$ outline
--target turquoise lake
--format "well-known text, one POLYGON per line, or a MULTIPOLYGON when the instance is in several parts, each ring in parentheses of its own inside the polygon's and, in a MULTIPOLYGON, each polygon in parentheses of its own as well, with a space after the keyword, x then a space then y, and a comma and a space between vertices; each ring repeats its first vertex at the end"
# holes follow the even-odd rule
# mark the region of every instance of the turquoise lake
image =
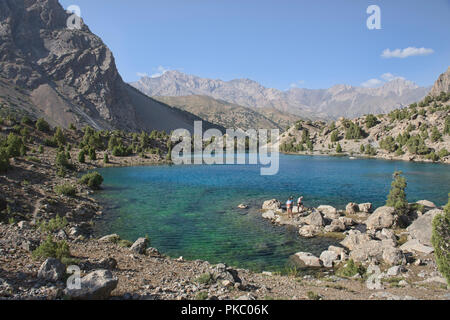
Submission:
POLYGON ((263 219, 259 210, 264 200, 276 198, 283 202, 290 196, 304 195, 306 207, 328 204, 343 209, 348 202, 372 202, 375 207, 384 205, 392 179, 392 173, 400 169, 408 181, 407 196, 410 202, 425 199, 432 201, 441 206, 447 202, 450 189, 450 166, 441 164, 419 163, 365 159, 351 160, 346 157, 306 156, 280 155, 280 172, 274 176, 261 176, 259 165, 201 165, 107 168, 98 170, 104 178, 103 190, 94 195, 105 207, 105 215, 97 224, 96 232, 100 235, 115 233, 131 241, 146 235, 150 237, 152 246, 158 248, 162 253, 174 257, 182 256, 190 260, 200 259, 216 263, 222 262, 232 266, 252 269, 256 271, 267 270, 280 270, 288 266, 289 256, 300 251, 307 251, 318 254, 336 241, 332 239, 300 239, 296 230, 272 225, 263 219), (240 203, 250 204, 250 210, 236 209, 240 203))

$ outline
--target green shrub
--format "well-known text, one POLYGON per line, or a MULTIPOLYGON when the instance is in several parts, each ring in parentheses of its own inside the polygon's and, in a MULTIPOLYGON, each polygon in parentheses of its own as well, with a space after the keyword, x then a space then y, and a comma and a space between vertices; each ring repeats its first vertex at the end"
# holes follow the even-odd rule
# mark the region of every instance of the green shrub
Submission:
POLYGON ((97 159, 95 148, 91 147, 88 150, 89 159, 92 161, 98 160, 97 159))
POLYGON ((56 145, 61 146, 66 144, 66 139, 64 134, 61 128, 59 126, 56 130, 55 135, 54 133, 53 139, 56 145))
POLYGON ((345 133, 345 139, 349 140, 356 139, 360 139, 364 137, 364 133, 362 129, 356 124, 350 121, 349 120, 347 124, 348 126, 345 133))
POLYGON ((81 163, 85 163, 85 152, 82 148, 82 151, 81 149, 78 155, 78 161, 81 163))
POLYGON ((450 135, 450 116, 447 116, 445 120, 444 134, 446 135, 450 135))
POLYGON ((102 161, 106 164, 110 163, 109 162, 109 157, 107 153, 105 153, 104 156, 104 161, 102 161))
POLYGON ((338 274, 339 274, 346 277, 352 277, 358 274, 362 276, 366 273, 366 269, 361 265, 356 264, 352 259, 350 259, 345 266, 341 268, 338 270, 338 274))
POLYGON ((39 228, 40 230, 53 233, 53 232, 64 229, 68 224, 68 222, 66 218, 65 217, 61 218, 58 214, 56 217, 51 219, 47 222, 44 221, 39 224, 39 228))
POLYGON ((444 214, 439 214, 434 217, 432 225, 432 243, 435 251, 435 255, 436 261, 438 268, 441 273, 446 279, 449 286, 450 284, 450 193, 449 195, 449 200, 447 204, 444 208, 444 214))
POLYGON ((395 142, 394 138, 391 136, 389 136, 384 139, 381 140, 380 145, 381 148, 389 152, 394 152, 397 148, 398 147, 395 142))
POLYGON ((62 241, 58 242, 53 240, 52 236, 48 236, 46 240, 34 251, 32 253, 32 257, 35 259, 40 259, 55 258, 60 260, 70 258, 70 251, 69 246, 66 241, 62 241))
POLYGON ((401 215, 408 213, 408 203, 406 199, 406 195, 405 190, 407 186, 407 183, 405 178, 401 176, 402 172, 397 170, 393 175, 393 180, 388 198, 386 202, 386 206, 395 208, 396 212, 401 215))
POLYGON ((438 156, 441 158, 448 156, 450 154, 448 150, 444 148, 442 149, 438 152, 438 156))
POLYGON ((23 141, 20 137, 12 133, 10 133, 7 138, 6 143, 7 145, 6 150, 8 153, 10 158, 11 157, 17 157, 22 155, 23 151, 23 145, 24 147, 23 141))
POLYGON ((336 130, 332 132, 331 136, 330 140, 331 138, 331 142, 337 142, 339 139, 339 132, 336 130))
POLYGON ((65 184, 57 186, 54 188, 56 193, 60 195, 71 196, 75 196, 76 194, 76 188, 70 184, 68 183, 65 184))
POLYGON ((9 160, 9 155, 6 149, 4 148, 0 148, 0 172, 6 172, 8 168, 10 163, 9 160))
POLYGON ((209 295, 207 291, 202 291, 198 293, 197 292, 195 299, 195 300, 199 301, 200 300, 205 300, 207 299, 209 295))
POLYGON ((436 128, 438 127, 433 127, 431 135, 431 138, 432 142, 437 142, 441 140, 442 136, 438 129, 436 128))
POLYGON ((124 248, 128 248, 132 246, 134 244, 131 241, 127 240, 119 240, 118 242, 118 246, 124 248))
POLYGON ((80 180, 80 183, 88 186, 92 189, 96 190, 100 189, 100 187, 103 182, 103 177, 97 172, 92 172, 82 176, 80 180))
POLYGON ((214 278, 211 273, 205 273, 201 275, 194 281, 200 284, 212 284, 214 282, 214 278))
POLYGON ((338 153, 342 153, 343 151, 342 147, 341 147, 340 143, 338 143, 336 148, 336 152, 338 153))
POLYGON ((21 120, 21 123, 25 125, 29 125, 31 126, 33 125, 33 121, 27 116, 23 116, 21 120))
POLYGON ((72 166, 71 165, 68 160, 67 155, 64 151, 59 151, 61 152, 58 152, 55 160, 55 164, 59 167, 65 168, 67 169, 71 169, 72 166))
POLYGON ((43 118, 39 118, 36 122, 36 129, 42 132, 49 132, 50 130, 50 126, 43 118))
POLYGON ((369 129, 373 127, 378 124, 378 121, 377 117, 371 114, 370 114, 366 116, 366 128, 369 129))
POLYGON ((45 153, 44 152, 44 148, 41 144, 38 149, 38 152, 41 154, 45 153))

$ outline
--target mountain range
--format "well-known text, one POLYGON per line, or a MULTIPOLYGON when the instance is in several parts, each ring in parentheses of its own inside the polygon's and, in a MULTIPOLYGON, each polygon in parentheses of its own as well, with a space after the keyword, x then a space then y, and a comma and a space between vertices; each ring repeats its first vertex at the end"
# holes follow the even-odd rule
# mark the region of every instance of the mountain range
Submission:
POLYGON ((389 112, 395 109, 403 107, 420 100, 430 91, 430 87, 420 87, 410 81, 400 78, 396 78, 377 88, 356 87, 348 85, 336 85, 328 89, 311 89, 295 88, 285 91, 265 87, 255 81, 247 79, 239 79, 227 81, 207 79, 173 70, 168 71, 157 77, 143 77, 138 81, 130 84, 147 95, 155 97, 162 96, 178 96, 203 95, 253 109, 257 111, 264 108, 276 109, 282 112, 310 119, 321 119, 328 120, 342 117, 356 117, 370 113, 376 114, 389 112))
MULTIPOLYGON (((158 129, 168 131, 179 128, 193 129, 193 120, 201 120, 192 114, 166 105, 146 96, 123 81, 116 67, 114 56, 107 46, 81 20, 81 29, 72 29, 67 27, 67 21, 70 16, 56 0, 0 0, 0 107, 24 111, 36 117, 45 117, 51 124, 66 127, 71 123, 81 126, 87 124, 97 129, 121 129, 131 131, 158 129)), ((205 122, 204 128, 217 126, 205 122)))

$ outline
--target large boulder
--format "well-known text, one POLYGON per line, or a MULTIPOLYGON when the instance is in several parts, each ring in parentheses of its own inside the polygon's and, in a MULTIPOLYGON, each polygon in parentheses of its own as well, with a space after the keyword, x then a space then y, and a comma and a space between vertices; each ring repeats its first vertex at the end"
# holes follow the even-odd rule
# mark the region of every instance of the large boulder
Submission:
POLYGON ((341 241, 342 245, 350 250, 352 250, 363 243, 367 242, 367 241, 371 240, 369 235, 362 233, 358 230, 350 230, 348 234, 345 239, 341 241))
POLYGON ((311 225, 305 225, 299 228, 299 235, 305 238, 312 238, 316 236, 322 232, 320 231, 322 231, 320 227, 311 225))
POLYGON ((322 265, 320 259, 312 254, 308 252, 299 252, 294 255, 294 256, 296 263, 301 267, 321 267, 322 265))
POLYGON ((324 267, 331 268, 332 268, 334 264, 340 261, 340 257, 337 253, 333 251, 327 250, 328 251, 323 251, 320 256, 320 259, 324 267))
POLYGON ((393 207, 384 206, 376 209, 374 213, 366 220, 366 225, 368 229, 376 230, 385 228, 389 228, 395 225, 397 221, 397 216, 393 207))
POLYGON ((372 203, 363 203, 358 205, 359 211, 360 212, 370 213, 372 210, 372 203))
POLYGON ((350 258, 357 262, 364 262, 362 263, 371 262, 378 263, 383 261, 390 265, 395 264, 400 264, 405 261, 404 256, 401 250, 395 247, 395 243, 391 240, 384 240, 380 241, 376 240, 369 240, 357 246, 352 250, 350 254, 350 258))
POLYGON ((281 202, 276 199, 271 199, 273 200, 268 200, 263 203, 262 208, 264 210, 277 210, 281 208, 281 202))
POLYGON ((63 279, 65 275, 66 270, 65 266, 60 260, 53 258, 48 258, 41 266, 38 271, 38 278, 47 280, 52 281, 59 281, 63 279))
POLYGON ((413 253, 419 252, 420 253, 426 254, 430 254, 434 252, 434 248, 431 246, 424 245, 421 243, 416 239, 411 239, 405 243, 401 246, 400 247, 401 250, 413 253))
POLYGON ((301 222, 308 224, 308 225, 320 227, 324 226, 325 224, 322 214, 319 211, 315 210, 309 215, 308 216, 301 219, 301 222))
POLYGON ((422 205, 427 208, 436 208, 436 206, 433 202, 426 200, 421 200, 416 202, 417 204, 422 205))
POLYGON ((326 218, 331 219, 336 219, 340 217, 340 215, 337 210, 337 209, 331 206, 327 205, 322 205, 317 208, 317 209, 319 212, 323 214, 326 218))
POLYGON ((344 222, 343 222, 339 219, 336 219, 332 220, 331 224, 326 226, 324 229, 327 232, 341 232, 346 230, 346 226, 344 222))
POLYGON ((432 228, 432 221, 434 217, 438 214, 442 214, 443 210, 438 209, 434 209, 427 212, 414 221, 407 229, 410 235, 410 238, 418 240, 422 244, 428 246, 432 246, 431 240, 432 228))
POLYGON ((109 298, 112 291, 116 288, 118 283, 118 279, 108 270, 98 270, 90 273, 81 279, 81 284, 80 288, 71 288, 69 287, 65 289, 65 294, 72 299, 77 300, 104 300, 109 298))
POLYGON ((116 234, 111 234, 102 237, 97 241, 101 242, 105 242, 118 243, 116 242, 120 241, 120 236, 116 234))
POLYGON ((359 211, 359 207, 358 204, 354 203, 348 203, 346 207, 346 213, 349 214, 355 214, 359 211))
POLYGON ((148 239, 146 238, 138 238, 130 248, 130 252, 131 251, 138 254, 144 254, 147 248, 148 244, 148 239))
POLYGON ((355 223, 355 222, 352 218, 346 217, 339 217, 339 220, 347 227, 353 226, 355 223))
POLYGON ((401 249, 389 246, 386 246, 383 251, 382 257, 384 262, 388 264, 389 265, 397 265, 404 264, 406 263, 406 259, 401 249))
POLYGON ((272 220, 276 218, 275 212, 272 210, 267 210, 262 213, 262 216, 263 218, 272 220))
POLYGON ((339 257, 341 261, 346 261, 348 258, 348 256, 344 248, 340 247, 333 246, 329 246, 328 251, 331 251, 336 253, 339 257))

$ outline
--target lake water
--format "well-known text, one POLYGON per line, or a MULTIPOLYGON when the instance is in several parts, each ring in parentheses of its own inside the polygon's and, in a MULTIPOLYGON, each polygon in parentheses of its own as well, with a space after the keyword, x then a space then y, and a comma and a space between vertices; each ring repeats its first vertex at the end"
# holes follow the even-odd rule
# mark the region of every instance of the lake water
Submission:
POLYGON ((348 202, 371 202, 376 206, 384 205, 392 179, 392 172, 402 170, 408 182, 407 195, 409 202, 426 199, 441 205, 446 204, 450 190, 450 169, 449 165, 366 159, 350 160, 346 157, 304 156, 280 155, 280 172, 274 176, 261 176, 259 166, 243 165, 205 165, 108 168, 98 170, 104 177, 104 189, 96 194, 97 199, 105 206, 105 216, 97 225, 97 234, 118 233, 121 237, 132 241, 147 234, 151 240, 151 245, 169 256, 205 260, 215 263, 223 262, 236 267, 248 268, 257 271, 282 269, 287 265, 289 256, 302 250, 318 254, 336 241, 332 239, 300 239, 296 230, 272 225, 261 217, 259 210, 264 200, 277 198, 284 202, 291 195, 305 197, 305 205, 309 207, 327 204, 343 209, 348 202), (250 204, 250 210, 242 210, 235 208, 241 203, 250 204))

